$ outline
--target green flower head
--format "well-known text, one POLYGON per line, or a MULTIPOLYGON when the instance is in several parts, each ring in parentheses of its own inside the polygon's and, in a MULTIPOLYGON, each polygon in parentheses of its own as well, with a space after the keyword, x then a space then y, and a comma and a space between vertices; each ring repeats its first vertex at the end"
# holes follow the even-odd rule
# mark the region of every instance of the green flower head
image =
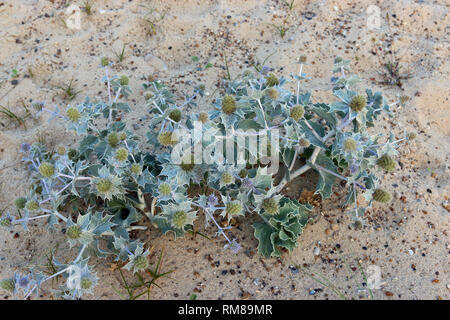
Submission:
POLYGON ((128 152, 126 148, 120 148, 116 151, 115 158, 115 159, 119 161, 119 162, 123 162, 127 160, 128 158, 128 152))
POLYGON ((92 286, 92 280, 88 277, 83 277, 80 282, 80 284, 81 288, 85 290, 89 290, 92 286))
POLYGON ((144 99, 147 101, 153 98, 154 96, 154 94, 152 92, 148 91, 144 93, 144 99))
POLYGON ((267 87, 271 87, 275 86, 279 84, 279 79, 272 73, 265 77, 266 81, 266 83, 267 87))
POLYGON ((180 167, 183 171, 187 172, 191 172, 195 167, 194 159, 194 155, 191 155, 190 159, 182 160, 180 167))
POLYGON ((274 88, 271 87, 266 90, 266 95, 272 100, 277 100, 279 95, 278 90, 274 88))
POLYGON ((352 152, 356 150, 357 149, 357 145, 356 141, 352 138, 348 138, 344 141, 343 145, 343 148, 345 152, 352 152))
POLYGON ((396 164, 394 160, 387 154, 385 154, 379 158, 376 163, 377 163, 378 166, 387 171, 391 171, 395 170, 396 164))
POLYGON ((120 177, 116 175, 110 173, 109 169, 104 166, 98 170, 98 176, 93 179, 91 187, 93 192, 97 194, 100 198, 105 199, 111 200, 115 197, 121 198, 125 192, 125 191, 122 185, 122 181, 120 177))
POLYGON ((134 163, 133 165, 132 163, 131 169, 130 169, 132 173, 136 175, 140 175, 142 172, 142 166, 136 163, 134 163))
POLYGON ((291 108, 290 114, 291 118, 295 120, 296 121, 301 120, 299 119, 303 118, 305 111, 304 107, 301 105, 297 105, 291 108))
POLYGON ((159 143, 164 146, 173 146, 177 144, 178 142, 178 138, 175 134, 175 133, 168 131, 167 131, 159 134, 158 139, 159 143))
POLYGON ((148 261, 146 257, 141 255, 139 256, 137 256, 134 260, 133 267, 134 265, 135 270, 143 270, 147 268, 148 266, 148 261))
POLYGON ((107 139, 108 143, 111 148, 116 148, 118 145, 120 140, 117 133, 115 132, 111 132, 107 137, 107 139))
POLYGON ((351 100, 349 105, 352 111, 358 112, 360 111, 366 106, 367 102, 365 97, 360 95, 354 96, 351 100))
POLYGON ((169 183, 165 182, 164 182, 160 184, 158 190, 161 196, 169 196, 171 194, 172 190, 172 189, 169 183))
POLYGON ((69 239, 75 240, 80 238, 82 231, 81 227, 77 225, 73 225, 69 227, 68 227, 66 231, 66 234, 69 239))
POLYGON ((26 209, 28 209, 30 211, 38 210, 39 209, 39 205, 37 201, 35 200, 29 200, 26 204, 26 209))
POLYGON ((47 162, 43 162, 39 167, 39 171, 43 177, 49 178, 53 176, 55 171, 53 165, 47 162))
POLYGON ((63 146, 59 146, 57 149, 57 151, 58 155, 62 156, 66 154, 66 150, 63 146))
POLYGON ((0 226, 8 228, 11 227, 12 223, 10 218, 8 217, 0 219, 0 226))
POLYGON ((5 279, 0 281, 0 288, 6 291, 13 292, 15 288, 15 283, 14 279, 10 278, 12 279, 5 279))
POLYGON ((223 112, 228 115, 229 115, 235 112, 237 108, 236 106, 236 102, 233 96, 228 95, 224 97, 222 101, 222 112, 223 112))
POLYGON ((265 212, 271 215, 273 215, 277 213, 279 209, 279 203, 273 198, 266 198, 268 199, 264 199, 263 202, 262 206, 265 212))
POLYGON ((220 178, 220 182, 223 184, 228 185, 226 184, 231 184, 233 182, 233 178, 232 174, 231 174, 227 172, 223 172, 220 178))
POLYGON ((228 202, 226 206, 226 213, 228 216, 230 218, 234 216, 242 214, 243 208, 242 204, 238 201, 230 201, 232 202, 228 202))
POLYGON ((27 201, 27 199, 23 197, 20 197, 15 200, 15 204, 18 209, 24 209, 27 201))
POLYGON ((181 110, 179 109, 175 109, 171 111, 169 115, 169 118, 175 122, 179 122, 181 119, 181 110))
POLYGON ((248 176, 248 171, 245 169, 241 169, 238 174, 240 178, 244 179, 245 178, 248 176))
POLYGON ((100 179, 97 183, 97 190, 101 193, 106 193, 110 191, 112 187, 112 183, 109 179, 103 178, 104 179, 100 179))
POLYGON ((175 228, 182 229, 187 225, 188 217, 185 211, 178 211, 174 213, 172 220, 172 224, 175 228))
POLYGON ((122 75, 119 80, 120 85, 125 86, 129 84, 129 79, 126 75, 122 75))
POLYGON ((305 138, 301 138, 299 141, 299 145, 305 148, 309 147, 311 143, 310 142, 309 140, 305 138))
POLYGON ((381 189, 376 189, 373 194, 372 196, 375 201, 383 203, 387 203, 390 202, 391 198, 391 194, 386 191, 381 189))
POLYGON ((76 122, 80 119, 81 115, 77 108, 72 107, 68 109, 67 108, 66 114, 67 118, 72 122, 76 122))
POLYGON ((203 124, 207 122, 209 119, 209 117, 207 113, 205 112, 201 112, 198 116, 198 120, 202 122, 203 124))

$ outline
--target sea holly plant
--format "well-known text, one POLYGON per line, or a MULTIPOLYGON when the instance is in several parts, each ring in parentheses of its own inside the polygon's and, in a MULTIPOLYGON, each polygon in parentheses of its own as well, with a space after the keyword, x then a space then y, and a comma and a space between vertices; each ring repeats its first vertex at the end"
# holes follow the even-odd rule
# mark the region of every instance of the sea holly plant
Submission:
POLYGON ((284 187, 307 171, 314 170, 318 175, 316 193, 325 199, 332 195, 333 185, 343 179, 349 191, 344 201, 351 208, 349 212, 358 224, 363 224, 365 211, 375 202, 388 203, 391 195, 383 189, 377 175, 396 168, 397 147, 400 142, 414 138, 413 133, 396 140, 395 135, 371 134, 368 130, 383 112, 392 117, 390 106, 379 92, 357 90, 354 86, 360 80, 355 76, 348 76, 350 62, 336 57, 331 80, 331 89, 336 99, 330 102, 313 102, 312 95, 300 85, 307 75, 302 71, 307 65, 306 56, 300 56, 298 73, 291 75, 291 79, 279 77, 266 65, 254 73, 247 71, 238 79, 224 81, 223 94, 210 106, 201 104, 206 93, 203 85, 194 86, 191 94, 177 95, 155 78, 143 84, 145 108, 151 115, 146 136, 137 136, 122 119, 130 109, 126 99, 132 94, 127 76, 109 76, 108 69, 110 63, 106 57, 100 61, 106 75, 101 79, 106 89, 106 101, 93 101, 88 98, 79 104, 50 109, 43 103, 34 104, 39 113, 46 112, 66 124, 67 129, 81 138, 77 148, 62 146, 50 151, 42 143, 22 144, 23 159, 32 175, 28 192, 16 200, 18 216, 7 213, 0 219, 0 225, 9 230, 19 224, 27 230, 30 221, 46 221, 49 229, 63 229, 70 247, 78 250, 75 259, 65 265, 55 260, 56 273, 45 276, 33 268, 29 274, 17 274, 0 282, 0 288, 27 297, 37 293, 43 283, 58 276, 64 277, 65 283, 55 292, 58 297, 75 299, 91 292, 98 280, 89 263, 91 257, 103 258, 111 256, 127 270, 136 273, 147 269, 149 251, 143 243, 130 237, 130 231, 147 229, 141 222, 148 220, 164 234, 182 237, 187 233, 196 233, 201 220, 205 228, 215 228, 216 235, 225 238, 225 248, 238 253, 241 246, 230 230, 234 220, 244 220, 251 214, 258 216, 259 221, 253 224, 255 238, 259 241, 258 250, 264 257, 279 257, 284 249, 291 251, 297 246, 298 239, 310 220, 309 213, 312 208, 284 195, 284 187), (365 207, 358 203, 358 194, 364 197, 365 207), (289 89, 292 82, 294 90, 289 89))

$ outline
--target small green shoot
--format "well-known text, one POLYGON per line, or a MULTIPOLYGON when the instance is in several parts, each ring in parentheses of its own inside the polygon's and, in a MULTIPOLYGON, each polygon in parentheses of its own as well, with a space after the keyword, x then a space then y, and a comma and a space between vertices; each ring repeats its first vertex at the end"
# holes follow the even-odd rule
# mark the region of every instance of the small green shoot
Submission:
POLYGON ((284 3, 287 7, 289 11, 292 11, 294 9, 295 5, 294 2, 295 4, 295 0, 290 1, 290 2, 286 0, 283 0, 284 3))
POLYGON ((57 88, 61 90, 63 92, 59 95, 65 99, 70 101, 73 100, 80 91, 75 91, 73 83, 74 81, 73 77, 69 82, 68 84, 65 84, 61 86, 57 86, 57 88))
POLYGON ((17 69, 12 69, 11 74, 11 78, 18 78, 19 75, 17 69))
POLYGON ((151 37, 156 35, 157 31, 157 27, 158 23, 165 19, 166 12, 160 12, 155 9, 145 6, 143 7, 147 9, 147 12, 144 19, 144 20, 147 27, 147 35, 151 37))
POLYGON ((121 285, 127 292, 127 298, 117 290, 113 288, 116 293, 123 299, 131 300, 135 300, 147 294, 147 299, 150 299, 150 296, 153 285, 162 288, 155 282, 160 278, 164 277, 173 272, 173 270, 167 272, 161 273, 163 254, 163 251, 161 251, 156 265, 154 269, 147 268, 144 272, 151 276, 151 280, 147 280, 139 273, 135 273, 135 275, 137 282, 131 285, 126 279, 122 270, 122 268, 118 268, 122 282, 121 285), (138 291, 138 293, 135 292, 138 291))
POLYGON ((119 52, 113 51, 114 54, 119 62, 123 62, 123 60, 124 60, 126 56, 125 55, 125 47, 126 49, 125 45, 123 45, 121 50, 119 52))
POLYGON ((93 11, 92 10, 92 5, 91 1, 87 0, 84 2, 84 6, 82 7, 88 16, 92 15, 93 11))
POLYGON ((8 108, 0 105, 0 114, 2 114, 8 118, 12 121, 16 121, 19 126, 23 125, 26 130, 25 120, 31 115, 28 108, 26 106, 22 101, 22 106, 25 110, 25 114, 24 116, 20 116, 12 111, 8 108))

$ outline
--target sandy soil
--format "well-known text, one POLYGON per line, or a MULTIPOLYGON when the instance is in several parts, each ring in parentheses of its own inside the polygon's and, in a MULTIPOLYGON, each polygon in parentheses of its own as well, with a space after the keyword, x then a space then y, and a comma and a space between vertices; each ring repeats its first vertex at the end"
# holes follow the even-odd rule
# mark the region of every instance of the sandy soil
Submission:
MULTIPOLYGON (((286 254, 280 259, 263 259, 254 252, 257 244, 251 229, 252 218, 241 219, 233 232, 244 248, 238 255, 222 251, 222 239, 187 238, 175 241, 171 236, 161 237, 159 231, 138 232, 136 236, 153 248, 156 254, 164 250, 163 271, 175 270, 170 277, 159 280, 161 289, 154 287, 152 299, 185 299, 194 293, 201 299, 338 299, 334 292, 291 266, 304 266, 304 271, 325 276, 349 298, 359 298, 358 291, 364 281, 357 267, 358 260, 365 271, 372 264, 380 266, 384 287, 374 291, 374 299, 449 299, 449 212, 445 208, 449 192, 450 106, 448 2, 442 1, 295 1, 295 8, 289 12, 282 1, 252 0, 141 1, 109 0, 94 2, 92 15, 81 12, 81 30, 70 30, 62 21, 68 0, 0 0, 0 104, 23 116, 25 112, 21 103, 29 105, 31 101, 46 101, 48 107, 67 105, 57 88, 74 78, 75 90, 81 91, 71 103, 83 100, 86 95, 96 98, 105 97, 100 81, 99 57, 106 56, 116 60, 114 53, 125 45, 126 59, 112 68, 118 74, 128 74, 134 93, 129 124, 144 136, 147 118, 140 85, 148 75, 158 77, 180 93, 189 92, 187 84, 192 81, 205 83, 208 91, 213 93, 219 80, 225 75, 223 53, 227 58, 232 77, 248 68, 251 61, 262 61, 271 54, 266 63, 285 76, 296 71, 295 59, 301 54, 307 54, 309 63, 305 70, 309 77, 304 86, 313 90, 316 102, 331 98, 329 93, 332 62, 336 54, 352 60, 352 70, 363 79, 361 89, 366 85, 383 92, 392 103, 403 94, 412 98, 405 107, 396 108, 394 120, 382 119, 374 130, 389 130, 400 136, 405 130, 418 132, 417 140, 401 145, 398 170, 383 177, 383 185, 395 194, 394 200, 388 207, 376 206, 367 212, 368 224, 361 230, 354 229, 350 218, 341 207, 343 188, 338 186, 332 199, 323 202, 315 210, 316 222, 308 227, 299 240, 298 248, 290 255, 286 254), (381 61, 386 61, 394 54, 409 77, 403 81, 402 87, 381 84, 381 61), (149 37, 145 19, 147 10, 141 5, 146 5, 167 14, 157 25, 155 35, 149 37), (375 3, 380 9, 381 28, 372 30, 367 25, 367 7, 375 3), (281 24, 284 18, 289 29, 283 39, 272 24, 281 24), (191 56, 199 56, 201 66, 211 63, 213 67, 199 72, 191 56), (18 70, 18 78, 12 79, 10 73, 12 69, 18 70)), ((24 127, 0 114, 0 210, 14 210, 13 200, 24 193, 29 176, 21 162, 20 143, 44 139, 49 148, 75 143, 76 139, 57 122, 48 123, 48 114, 37 117, 28 117, 24 127)), ((49 234, 37 222, 30 233, 17 230, 0 234, 0 278, 6 277, 30 264, 43 265, 50 249, 58 247, 56 254, 61 260, 76 253, 68 250, 60 231, 49 234)), ((95 299, 119 299, 112 287, 120 290, 118 273, 111 270, 109 260, 93 260, 101 282, 95 291, 95 299)), ((297 195, 315 179, 310 175, 292 186, 290 193, 297 195)), ((42 298, 51 299, 50 287, 42 291, 42 298)), ((199 106, 206 110, 212 98, 207 98, 199 106)), ((70 1, 82 7, 84 1, 70 1)), ((213 229, 205 231, 212 237, 213 229)), ((1 298, 12 299, 3 293, 1 298)))

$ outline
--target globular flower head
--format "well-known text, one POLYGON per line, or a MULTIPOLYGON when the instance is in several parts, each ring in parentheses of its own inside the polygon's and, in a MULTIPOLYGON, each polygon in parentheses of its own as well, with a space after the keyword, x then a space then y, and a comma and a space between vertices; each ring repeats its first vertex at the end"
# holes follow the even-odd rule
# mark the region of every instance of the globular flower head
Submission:
POLYGON ((15 288, 15 282, 13 278, 9 278, 11 279, 5 279, 0 281, 0 288, 4 290, 9 292, 13 292, 15 288))
POLYGON ((277 100, 279 95, 278 90, 274 88, 271 87, 266 90, 266 95, 272 100, 277 100))
POLYGON ((301 105, 295 105, 295 106, 291 108, 290 113, 291 118, 295 120, 296 121, 301 120, 299 119, 303 118, 305 111, 304 107, 301 105))
POLYGON ((144 93, 144 99, 147 101, 153 98, 154 97, 154 93, 149 91, 148 91, 144 93))
POLYGON ((76 122, 80 119, 81 115, 78 109, 77 109, 73 107, 67 109, 66 114, 67 118, 72 122, 76 122))
POLYGON ((142 166, 140 164, 134 163, 131 166, 131 167, 130 171, 134 174, 136 175, 140 175, 142 172, 142 166))
POLYGON ((91 289, 93 284, 91 279, 88 277, 82 277, 80 283, 80 287, 84 290, 89 290, 91 289))
POLYGON ((50 178, 54 175, 55 171, 54 166, 51 164, 47 162, 42 162, 40 166, 39 167, 39 171, 43 177, 50 178))
POLYGON ((2 218, 0 218, 0 226, 8 228, 10 228, 12 224, 12 220, 11 217, 7 217, 9 216, 2 218))
POLYGON ((230 219, 234 216, 242 214, 243 210, 243 206, 239 201, 235 200, 236 201, 231 201, 226 204, 226 208, 225 210, 228 217, 230 219))
POLYGON ((75 149, 70 149, 68 153, 68 158, 73 161, 77 158, 78 154, 77 150, 75 149))
POLYGON ((233 181, 233 175, 228 172, 223 172, 221 175, 220 179, 220 183, 226 185, 231 184, 233 181))
POLYGON ((101 193, 106 193, 110 191, 112 187, 112 181, 106 178, 102 178, 104 179, 100 179, 97 183, 97 190, 101 193))
POLYGON ((27 199, 23 197, 20 197, 15 200, 15 204, 18 209, 24 209, 27 201, 27 199))
POLYGON ((203 124, 207 122, 209 119, 209 117, 207 113, 205 112, 201 112, 198 116, 198 120, 202 122, 203 124))
POLYGON ((236 106, 236 102, 233 96, 228 95, 224 97, 222 101, 222 112, 223 112, 228 115, 229 115, 235 112, 237 108, 236 106))
POLYGON ((65 147, 61 146, 60 145, 57 149, 57 151, 58 155, 62 156, 66 154, 66 150, 65 147))
POLYGON ((121 132, 119 135, 119 139, 122 141, 126 140, 127 138, 127 133, 125 132, 121 132))
POLYGON ((266 81, 266 83, 267 87, 271 87, 275 86, 279 84, 279 79, 272 73, 265 77, 266 81))
POLYGON ((239 177, 243 179, 247 177, 248 175, 248 171, 245 169, 241 169, 238 174, 239 177))
POLYGON ((175 212, 172 219, 172 224, 175 228, 182 229, 186 226, 188 219, 186 212, 180 210, 180 211, 175 212))
POLYGON ((277 213, 279 209, 279 204, 277 200, 273 198, 268 198, 263 200, 262 206, 265 212, 271 215, 273 215, 277 213))
POLYGON ((170 195, 172 191, 172 189, 169 183, 165 182, 163 182, 159 185, 158 190, 159 194, 164 197, 166 197, 170 195))
POLYGON ((37 201, 35 200, 30 200, 28 201, 27 201, 26 205, 26 209, 28 209, 30 211, 38 210, 39 209, 39 205, 37 201))
POLYGON ((301 138, 299 141, 299 145, 305 148, 309 147, 311 143, 310 142, 309 140, 305 138, 301 138))
POLYGON ((120 162, 123 162, 127 160, 128 158, 128 150, 125 148, 120 148, 116 151, 115 158, 116 160, 120 162))
POLYGON ((116 148, 118 145, 120 140, 117 133, 116 132, 112 132, 108 134, 107 139, 108 143, 111 148, 116 148))
POLYGON ((343 144, 343 148, 345 152, 352 152, 356 150, 357 148, 357 142, 352 138, 346 138, 343 144))
POLYGON ((196 212, 192 211, 191 205, 187 200, 178 204, 171 204, 163 206, 163 215, 168 218, 173 228, 178 229, 184 230, 187 225, 193 225, 194 221, 196 218, 196 212))
POLYGON ((305 55, 301 55, 299 58, 299 62, 302 63, 306 63, 307 59, 307 56, 305 55))
POLYGON ((78 225, 72 225, 66 229, 66 234, 69 239, 75 240, 80 238, 82 231, 81 227, 78 225))
POLYGON ((169 118, 175 122, 179 122, 181 119, 181 110, 179 109, 175 109, 171 111, 169 115, 169 118))
POLYGON ((354 96, 351 100, 349 105, 352 111, 358 112, 360 111, 366 106, 367 102, 365 97, 360 95, 354 96))
POLYGON ((194 155, 191 155, 190 159, 189 157, 181 161, 180 167, 183 171, 187 172, 191 172, 195 167, 194 159, 194 155))
POLYGON ((377 163, 378 166, 387 171, 391 171, 395 170, 396 164, 394 160, 387 154, 385 154, 379 158, 376 163, 377 163))
POLYGON ((98 172, 99 176, 94 178, 92 182, 92 187, 93 191, 101 198, 110 200, 116 197, 122 197, 125 191, 122 185, 122 180, 117 175, 111 174, 108 168, 104 166, 104 167, 100 168, 98 172))
POLYGON ((148 266, 148 260, 146 256, 140 255, 141 256, 137 256, 134 260, 134 268, 138 270, 143 270, 147 268, 148 266))
POLYGON ((125 86, 129 84, 129 79, 126 75, 122 75, 119 80, 120 85, 125 86))
POLYGON ((373 192, 372 196, 375 201, 383 203, 387 203, 390 202, 391 198, 391 194, 386 191, 381 189, 377 189, 373 192))
POLYGON ((164 132, 161 132, 158 137, 158 140, 161 145, 166 146, 173 146, 177 144, 178 142, 178 138, 175 134, 175 133, 168 131, 164 132))

